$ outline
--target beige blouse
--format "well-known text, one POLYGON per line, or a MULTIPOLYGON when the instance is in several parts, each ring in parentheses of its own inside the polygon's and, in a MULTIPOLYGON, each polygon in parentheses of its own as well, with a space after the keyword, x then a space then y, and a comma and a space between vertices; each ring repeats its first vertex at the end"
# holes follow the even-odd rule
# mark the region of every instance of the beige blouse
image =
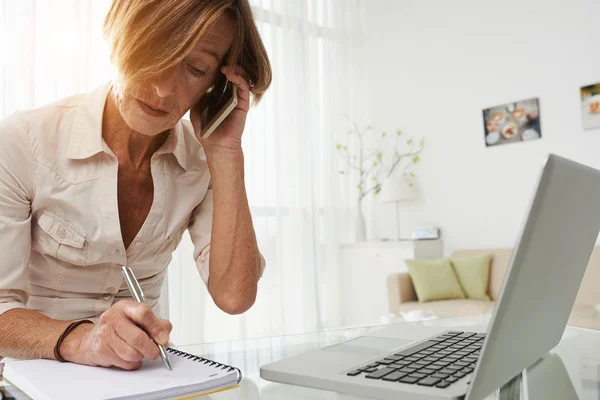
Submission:
POLYGON ((213 203, 209 171, 202 147, 196 138, 190 123, 185 120, 179 121, 162 147, 152 156, 151 167, 155 194, 150 212, 139 233, 126 251, 121 237, 117 199, 118 160, 103 140, 101 131, 103 110, 111 84, 107 83, 89 94, 73 96, 41 108, 16 113, 0 121, 0 314, 14 308, 25 307, 59 320, 96 319, 116 301, 130 296, 120 270, 122 264, 132 268, 153 310, 158 314, 158 297, 172 255, 187 228, 194 244, 194 258, 201 277, 207 284, 209 276, 209 258, 213 203))

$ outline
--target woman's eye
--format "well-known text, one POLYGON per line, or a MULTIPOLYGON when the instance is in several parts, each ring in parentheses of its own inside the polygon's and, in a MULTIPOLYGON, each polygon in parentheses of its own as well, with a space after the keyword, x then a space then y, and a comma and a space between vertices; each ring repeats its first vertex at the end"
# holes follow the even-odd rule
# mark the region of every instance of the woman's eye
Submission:
POLYGON ((207 74, 206 72, 199 69, 189 64, 187 64, 188 68, 192 74, 199 77, 206 76, 207 74))

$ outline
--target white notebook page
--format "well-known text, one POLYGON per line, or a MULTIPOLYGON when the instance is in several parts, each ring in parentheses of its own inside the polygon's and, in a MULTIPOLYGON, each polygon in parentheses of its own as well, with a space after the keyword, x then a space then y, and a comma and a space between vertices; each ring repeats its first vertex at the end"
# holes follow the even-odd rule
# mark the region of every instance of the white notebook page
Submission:
POLYGON ((93 367, 47 360, 9 361, 4 371, 4 377, 35 400, 128 399, 151 399, 207 391, 236 385, 239 373, 228 368, 223 369, 169 353, 169 358, 172 364, 173 370, 169 372, 160 358, 153 361, 145 360, 142 367, 135 371, 126 371, 115 368, 93 367))

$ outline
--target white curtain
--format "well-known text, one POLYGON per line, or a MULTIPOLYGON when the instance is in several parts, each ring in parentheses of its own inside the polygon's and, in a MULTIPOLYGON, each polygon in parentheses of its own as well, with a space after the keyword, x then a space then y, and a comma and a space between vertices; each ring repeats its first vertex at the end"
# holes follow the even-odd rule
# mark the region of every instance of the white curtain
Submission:
POLYGON ((42 106, 64 97, 93 90, 97 86, 111 78, 112 72, 108 57, 108 49, 102 37, 101 25, 110 5, 110 0, 0 0, 0 118, 17 110, 42 106))
MULTIPOLYGON (((246 158, 246 185, 260 249, 267 260, 267 268, 259 286, 258 298, 253 308, 242 316, 227 316, 214 305, 198 275, 192 256, 192 246, 187 234, 175 253, 168 274, 168 315, 175 327, 172 339, 177 344, 195 343, 271 335, 298 333, 336 327, 340 324, 339 288, 338 244, 347 238, 355 188, 337 174, 339 164, 335 148, 338 141, 345 140, 348 123, 343 114, 360 120, 366 118, 364 99, 367 86, 362 66, 362 31, 363 0, 252 0, 261 33, 271 59, 274 72, 273 85, 260 104, 251 110, 243 142, 246 158)), ((0 0, 0 118, 15 110, 43 105, 71 94, 88 91, 110 78, 112 72, 108 59, 108 51, 101 37, 101 25, 111 0, 0 0)))

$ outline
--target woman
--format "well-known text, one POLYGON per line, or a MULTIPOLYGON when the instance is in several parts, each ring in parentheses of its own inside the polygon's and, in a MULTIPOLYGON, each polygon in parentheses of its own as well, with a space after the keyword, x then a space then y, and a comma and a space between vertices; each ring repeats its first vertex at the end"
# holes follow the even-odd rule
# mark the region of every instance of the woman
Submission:
POLYGON ((158 318, 158 299, 168 263, 186 228, 195 246, 194 257, 201 276, 217 306, 230 314, 242 313, 253 304, 264 263, 257 246, 245 191, 241 138, 252 93, 257 102, 271 82, 270 65, 247 0, 114 0, 104 24, 105 35, 111 47, 111 58, 119 74, 115 80, 86 95, 73 96, 46 107, 14 114, 0 122, 0 250, 3 262, 0 266, 0 355, 16 358, 45 358, 96 366, 114 366, 129 370, 139 368, 143 358, 156 359, 159 355, 156 343, 167 345, 172 324, 158 318), (209 138, 201 138, 199 132, 227 100, 232 84, 238 89, 238 106, 209 138), (119 270, 123 264, 133 269, 150 305, 133 302, 119 270), (180 120, 189 109, 191 122, 180 120))

